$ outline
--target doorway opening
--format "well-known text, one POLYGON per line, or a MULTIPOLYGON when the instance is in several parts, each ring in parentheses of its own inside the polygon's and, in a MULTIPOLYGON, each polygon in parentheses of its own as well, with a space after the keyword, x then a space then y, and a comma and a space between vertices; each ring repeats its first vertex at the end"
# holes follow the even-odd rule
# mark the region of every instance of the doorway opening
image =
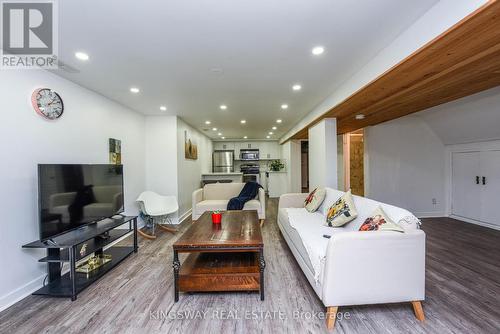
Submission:
POLYGON ((352 194, 363 196, 365 195, 365 187, 364 183, 365 179, 364 174, 364 130, 362 129, 343 135, 344 151, 344 169, 345 173, 344 180, 344 189, 351 189, 352 194))
POLYGON ((308 141, 301 141, 301 189, 302 193, 308 193, 309 191, 309 161, 308 157, 309 155, 308 151, 309 148, 308 141))

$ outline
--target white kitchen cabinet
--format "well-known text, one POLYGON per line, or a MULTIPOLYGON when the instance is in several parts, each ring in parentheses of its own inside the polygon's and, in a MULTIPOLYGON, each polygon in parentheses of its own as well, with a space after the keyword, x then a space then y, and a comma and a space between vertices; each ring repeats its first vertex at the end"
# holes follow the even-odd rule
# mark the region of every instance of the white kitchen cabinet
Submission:
POLYGON ((250 141, 248 142, 241 142, 241 148, 244 149, 259 149, 260 147, 260 143, 258 142, 254 142, 250 141))
POLYGON ((280 159, 280 146, 277 141, 239 141, 235 142, 225 141, 216 141, 213 145, 213 150, 234 150, 234 155, 236 160, 240 160, 240 151, 243 149, 259 149, 260 159, 265 160, 280 159))
POLYGON ((269 172, 268 184, 267 185, 269 196, 271 198, 277 198, 284 194, 288 192, 287 185, 287 173, 285 172, 269 172))
POLYGON ((278 142, 272 141, 266 141, 261 143, 260 154, 260 158, 263 159, 278 159, 280 158, 279 151, 279 146, 278 142))
POLYGON ((240 158, 240 152, 242 145, 242 143, 240 142, 236 142, 234 143, 234 147, 235 155, 234 153, 235 160, 239 160, 240 158))
POLYGON ((498 194, 500 194, 500 151, 486 151, 478 152, 452 152, 452 214, 461 217, 472 219, 496 226, 500 226, 500 220, 498 212, 498 194))
POLYGON ((235 146, 233 142, 214 142, 213 147, 214 150, 234 150, 235 148, 235 146))
POLYGON ((240 156, 241 150, 250 149, 259 149, 259 146, 257 142, 250 142, 242 141, 240 142, 234 142, 235 158, 235 159, 239 160, 240 158, 240 156))

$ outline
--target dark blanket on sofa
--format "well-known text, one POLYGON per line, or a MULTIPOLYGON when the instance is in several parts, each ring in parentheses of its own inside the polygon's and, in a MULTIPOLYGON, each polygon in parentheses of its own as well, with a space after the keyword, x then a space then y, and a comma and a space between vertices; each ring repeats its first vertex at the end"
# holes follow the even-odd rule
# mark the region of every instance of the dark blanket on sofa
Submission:
POLYGON ((230 199, 227 206, 227 210, 242 210, 246 202, 250 201, 256 197, 259 190, 262 186, 255 182, 247 182, 242 189, 238 196, 230 199))

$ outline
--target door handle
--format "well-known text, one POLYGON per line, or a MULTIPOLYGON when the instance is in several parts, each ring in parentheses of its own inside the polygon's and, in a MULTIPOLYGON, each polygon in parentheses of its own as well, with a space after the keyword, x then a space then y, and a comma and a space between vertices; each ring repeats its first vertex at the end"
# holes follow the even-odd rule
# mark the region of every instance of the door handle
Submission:
POLYGON ((482 178, 482 184, 485 185, 486 185, 486 178, 484 175, 482 178))
POLYGON ((478 176, 476 176, 476 184, 478 184, 479 186, 480 182, 480 177, 478 176))

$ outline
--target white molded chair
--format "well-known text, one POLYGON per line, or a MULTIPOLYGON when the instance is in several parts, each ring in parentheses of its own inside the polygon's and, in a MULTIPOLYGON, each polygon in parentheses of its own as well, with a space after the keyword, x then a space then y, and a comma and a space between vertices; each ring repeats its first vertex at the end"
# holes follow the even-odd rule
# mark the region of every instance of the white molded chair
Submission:
POLYGON ((172 221, 170 215, 178 211, 179 207, 175 196, 163 196, 151 191, 145 191, 138 196, 137 201, 146 223, 146 227, 150 229, 153 233, 149 234, 141 230, 137 231, 144 237, 150 239, 156 239, 155 228, 157 226, 166 231, 174 233, 178 230, 164 225, 172 225, 172 221))

